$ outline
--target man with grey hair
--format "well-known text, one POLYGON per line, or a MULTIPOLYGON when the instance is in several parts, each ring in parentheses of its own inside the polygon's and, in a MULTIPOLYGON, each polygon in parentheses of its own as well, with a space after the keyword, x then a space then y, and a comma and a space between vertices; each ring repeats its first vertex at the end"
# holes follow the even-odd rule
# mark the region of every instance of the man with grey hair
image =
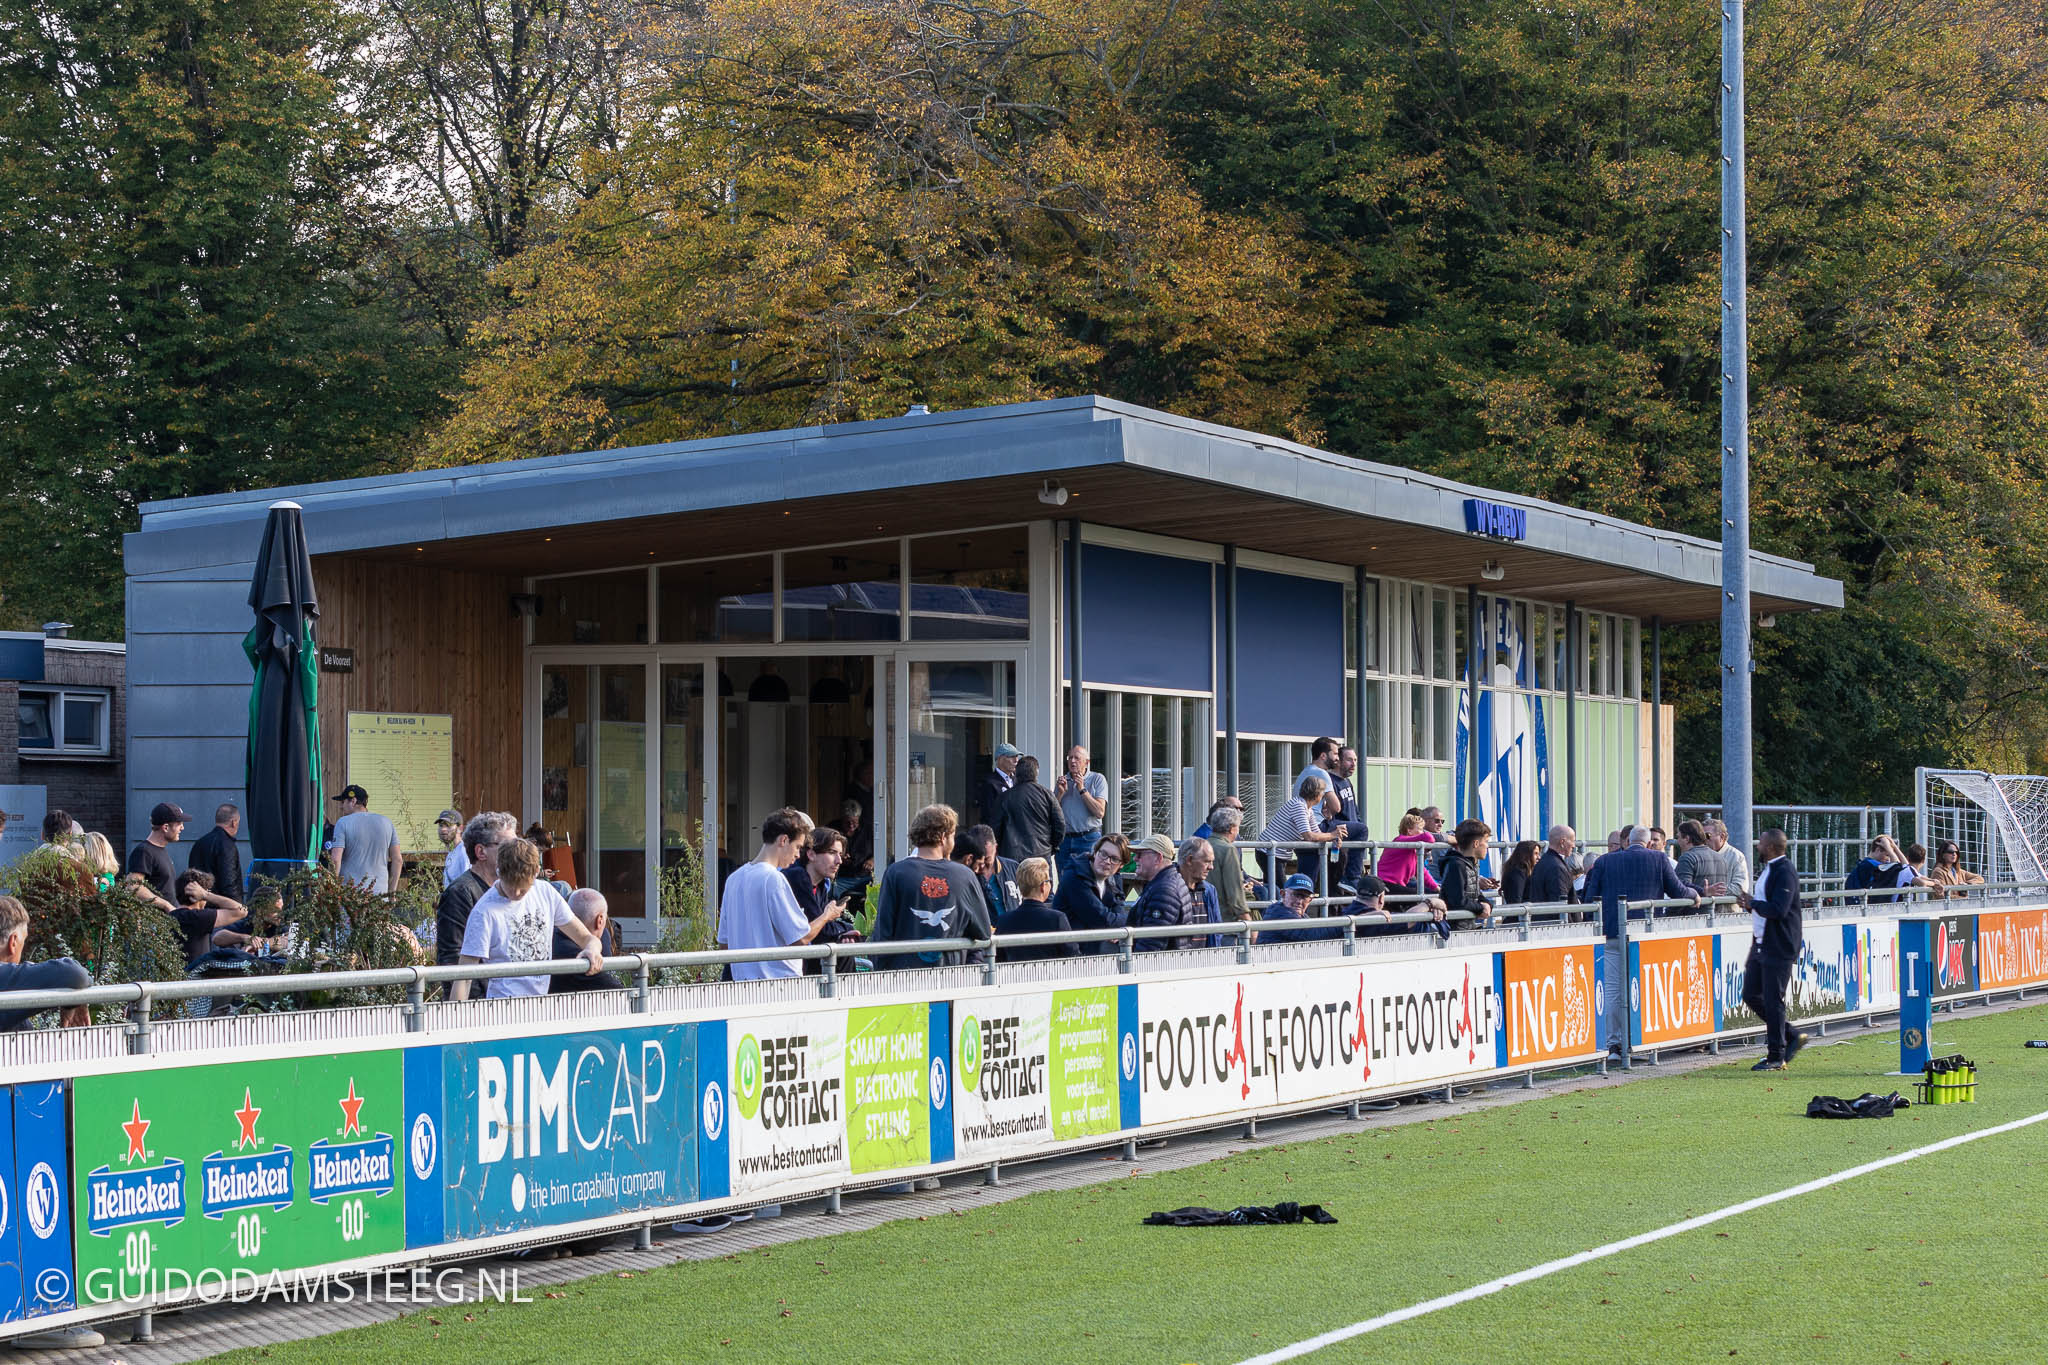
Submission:
POLYGON ((1220 802, 1209 812, 1207 840, 1214 856, 1208 879, 1218 898, 1222 918, 1231 922, 1250 918, 1247 884, 1235 840, 1242 826, 1242 809, 1220 802))
POLYGON ((1560 823, 1550 828, 1547 847, 1531 875, 1528 890, 1529 902, 1536 904, 1562 904, 1575 902, 1572 857, 1576 847, 1576 833, 1570 826, 1560 823))
MULTIPOLYGON (((1697 908, 1701 896, 1680 882, 1675 866, 1663 853, 1650 847, 1650 829, 1639 825, 1628 829, 1626 847, 1598 858, 1587 875, 1584 898, 1589 905, 1597 900, 1602 908, 1602 932, 1615 943, 1605 955, 1605 983, 1609 1001, 1626 999, 1625 954, 1617 947, 1624 934, 1626 918, 1647 918, 1649 911, 1627 909, 1630 903, 1655 899, 1688 900, 1697 908)), ((1610 1052, 1621 1052, 1623 1033, 1611 1033, 1610 1052)))
POLYGON ((1704 822, 1708 845, 1723 856, 1728 872, 1727 882, 1731 893, 1747 896, 1751 889, 1751 877, 1745 852, 1729 843, 1727 825, 1717 817, 1704 822))
MULTIPOLYGON (((604 896, 593 888, 575 890, 567 899, 570 911, 598 942, 603 952, 609 957, 615 947, 609 931, 608 905, 604 896)), ((603 971, 593 975, 577 974, 556 975, 550 978, 549 994, 624 988, 624 984, 611 972, 603 971)), ((558 961, 574 960, 584 955, 582 949, 558 928, 552 936, 553 958, 558 961)))
POLYGON ((507 812, 483 812, 472 818, 463 828, 461 843, 469 864, 461 875, 445 888, 437 903, 433 932, 437 965, 456 965, 470 912, 497 877, 497 849, 519 833, 517 819, 507 812))

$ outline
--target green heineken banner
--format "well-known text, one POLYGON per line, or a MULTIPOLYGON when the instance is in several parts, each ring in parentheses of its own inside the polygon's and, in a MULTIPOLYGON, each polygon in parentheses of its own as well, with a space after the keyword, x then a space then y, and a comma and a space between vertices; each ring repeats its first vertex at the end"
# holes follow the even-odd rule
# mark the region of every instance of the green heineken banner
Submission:
POLYGON ((403 1114, 400 1053, 377 1052, 163 1069, 81 1078, 75 1084, 73 1168, 78 1211, 77 1270, 82 1305, 248 1284, 256 1277, 400 1250, 404 1247, 403 1197, 393 1147, 403 1114))

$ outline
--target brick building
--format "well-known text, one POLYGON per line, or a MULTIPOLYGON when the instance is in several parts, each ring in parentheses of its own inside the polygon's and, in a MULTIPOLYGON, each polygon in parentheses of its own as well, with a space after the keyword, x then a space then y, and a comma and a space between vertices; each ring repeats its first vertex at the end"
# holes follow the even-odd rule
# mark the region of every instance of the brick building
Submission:
POLYGON ((0 632, 0 787, 44 787, 46 808, 63 808, 86 829, 104 832, 121 849, 125 840, 126 645, 70 639, 59 634, 0 632))

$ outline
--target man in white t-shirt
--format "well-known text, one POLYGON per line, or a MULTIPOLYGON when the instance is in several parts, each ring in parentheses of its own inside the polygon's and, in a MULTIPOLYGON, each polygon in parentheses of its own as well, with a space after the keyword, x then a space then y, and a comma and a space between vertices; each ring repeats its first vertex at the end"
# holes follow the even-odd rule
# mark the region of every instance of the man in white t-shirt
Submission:
MULTIPOLYGON (((459 962, 463 964, 536 963, 553 960, 552 935, 558 930, 575 944, 588 964, 587 975, 595 975, 604 968, 600 941, 571 911, 567 903, 553 885, 538 880, 541 854, 533 842, 514 838, 498 847, 497 880, 475 903, 466 922, 459 962)), ((541 995, 548 992, 548 975, 491 977, 485 990, 488 998, 541 995)), ((467 999, 472 982, 465 979, 454 982, 450 999, 467 999)))
MULTIPOLYGON (((729 949, 779 948, 812 942, 823 927, 846 912, 844 899, 826 903, 817 919, 807 918, 782 870, 793 864, 807 840, 808 821, 801 813, 787 807, 768 816, 761 829, 762 844, 755 858, 732 873, 720 897, 719 942, 729 949)), ((734 980, 756 980, 795 977, 802 973, 801 959, 772 959, 731 964, 730 971, 734 980)))

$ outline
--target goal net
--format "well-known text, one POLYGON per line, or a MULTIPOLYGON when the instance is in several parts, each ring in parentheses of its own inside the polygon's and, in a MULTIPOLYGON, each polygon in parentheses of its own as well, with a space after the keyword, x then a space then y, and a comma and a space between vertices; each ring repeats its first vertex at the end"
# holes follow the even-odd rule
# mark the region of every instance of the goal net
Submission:
POLYGON ((1945 838, 1959 845, 1961 865, 1995 883, 2048 883, 2048 777, 2029 775, 1995 775, 1980 771, 1918 769, 1915 829, 1931 851, 1945 838))

